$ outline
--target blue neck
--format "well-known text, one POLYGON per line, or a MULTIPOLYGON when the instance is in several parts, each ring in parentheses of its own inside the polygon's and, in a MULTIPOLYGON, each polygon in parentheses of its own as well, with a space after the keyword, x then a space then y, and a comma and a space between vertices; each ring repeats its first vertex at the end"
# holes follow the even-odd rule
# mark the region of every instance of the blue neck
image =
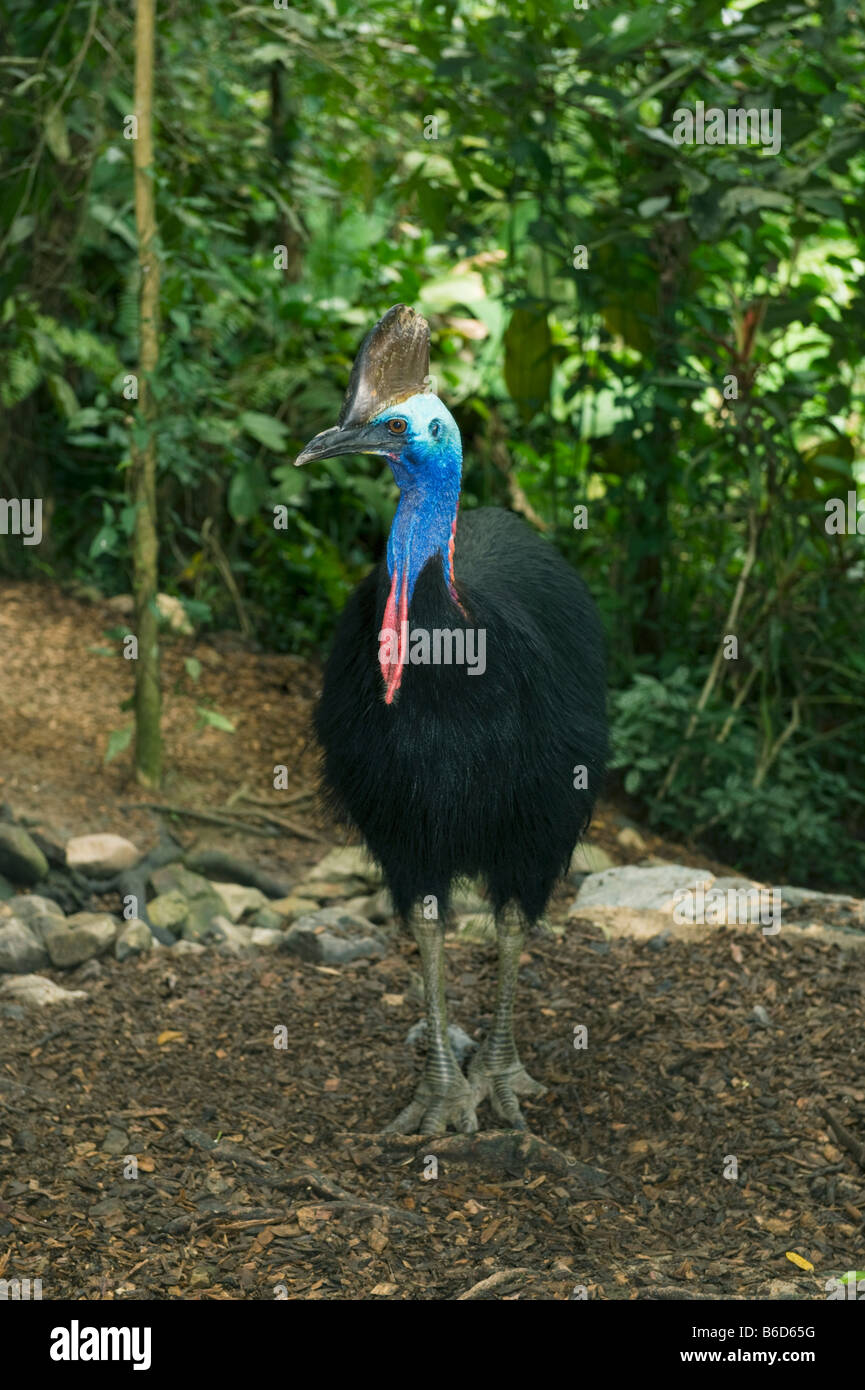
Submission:
POLYGON ((389 535, 387 550, 388 571, 393 582, 395 575, 400 593, 405 580, 409 603, 419 575, 431 557, 440 557, 446 586, 452 586, 452 560, 454 533, 461 486, 462 446, 456 422, 436 396, 428 394, 414 397, 399 408, 409 422, 404 442, 387 455, 394 477, 400 488, 400 499, 389 535), (436 434, 429 433, 431 421, 436 434))
POLYGON ((460 491, 460 468, 458 459, 453 474, 445 479, 439 479, 434 490, 420 487, 402 491, 396 513, 390 530, 387 548, 387 561, 390 578, 398 569, 400 585, 405 574, 407 582, 407 596, 410 603, 418 577, 431 557, 440 556, 445 584, 449 586, 451 579, 451 544, 454 534, 460 491))

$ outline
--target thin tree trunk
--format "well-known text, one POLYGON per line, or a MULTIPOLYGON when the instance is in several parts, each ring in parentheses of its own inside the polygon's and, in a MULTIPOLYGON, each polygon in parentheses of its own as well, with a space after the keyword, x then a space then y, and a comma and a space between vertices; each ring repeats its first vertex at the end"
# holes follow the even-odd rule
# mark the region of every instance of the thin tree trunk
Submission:
POLYGON ((155 407, 151 384, 158 362, 159 265, 156 253, 156 220, 153 175, 152 108, 154 56, 155 0, 136 0, 134 112, 137 118, 137 137, 133 143, 135 204, 140 266, 138 412, 132 440, 131 492, 136 511, 133 544, 133 586, 138 649, 135 690, 135 762, 137 782, 152 789, 160 785, 162 764, 160 675, 156 601, 158 581, 158 543, 156 501, 155 407))

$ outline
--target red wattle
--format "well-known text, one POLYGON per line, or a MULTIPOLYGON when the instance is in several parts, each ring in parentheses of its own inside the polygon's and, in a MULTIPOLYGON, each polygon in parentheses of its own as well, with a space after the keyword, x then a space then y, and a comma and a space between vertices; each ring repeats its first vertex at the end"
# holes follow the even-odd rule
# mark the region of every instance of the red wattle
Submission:
POLYGON ((399 570, 395 568, 382 623, 382 632, 395 633, 397 641, 397 653, 395 661, 389 660, 382 646, 379 647, 379 660, 385 685, 385 702, 391 704, 400 685, 406 655, 402 639, 403 633, 407 635, 408 613, 407 584, 407 568, 403 571, 399 599, 399 607, 397 612, 396 592, 399 579, 399 570))

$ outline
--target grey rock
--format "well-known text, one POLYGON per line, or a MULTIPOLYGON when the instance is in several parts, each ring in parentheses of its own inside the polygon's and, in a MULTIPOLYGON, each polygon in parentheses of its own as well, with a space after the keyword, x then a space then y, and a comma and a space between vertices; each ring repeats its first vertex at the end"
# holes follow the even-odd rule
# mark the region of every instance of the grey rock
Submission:
POLYGON ((326 908, 298 919, 283 935, 283 949, 306 960, 330 964, 345 963, 355 959, 384 955, 385 945, 374 935, 371 923, 364 919, 352 916, 338 908, 326 908))
POLYGON ((80 964, 108 950, 114 943, 117 933, 117 923, 109 914, 81 912, 69 917, 63 924, 45 933, 45 944, 52 963, 59 968, 69 968, 80 964))
POLYGON ((752 1014, 754 1020, 762 1027, 767 1027, 771 1026, 770 1016, 764 1006, 758 1004, 753 1007, 752 1014))
POLYGON ((212 922, 207 934, 207 942, 215 945, 222 953, 237 956, 248 954, 252 943, 252 928, 234 923, 224 916, 217 916, 212 922))
POLYGON ((12 824, 0 823, 0 871, 14 882, 29 885, 36 883, 47 875, 49 867, 46 857, 23 828, 12 824))
POLYGON ((672 934, 669 929, 666 929, 650 938, 648 942, 648 947, 654 951, 659 952, 666 948, 672 938, 672 934))
POLYGON ((286 917, 268 907, 257 911, 251 920, 252 929, 269 930, 275 930, 281 933, 286 924, 286 917))
POLYGON ((848 895, 819 892, 789 885, 775 887, 774 892, 779 895, 787 907, 794 909, 805 906, 812 908, 818 913, 824 908, 850 917, 854 922, 865 925, 865 899, 852 897, 848 895))
POLYGON ((129 1138, 127 1133, 119 1128, 109 1128, 101 1147, 103 1152, 116 1156, 125 1155, 129 1152, 129 1138))
POLYGON ((238 884, 210 882, 210 887, 224 904, 225 915, 233 922, 237 922, 245 915, 267 907, 268 899, 259 889, 238 884))
POLYGON ((253 926, 251 930, 251 944, 254 950, 268 951, 278 950, 283 947, 285 935, 282 929, 253 926))
POLYGON ((67 990, 48 978, 37 974, 12 976, 0 983, 0 994, 6 998, 11 998, 28 1007, 47 1007, 76 1001, 87 998, 86 992, 78 990, 67 990))
POLYGON ((103 973, 103 969, 102 965, 98 959, 94 957, 84 962, 76 971, 75 976, 76 983, 82 983, 100 978, 103 973))
POLYGON ((309 884, 322 881, 327 882, 343 879, 359 879, 371 883, 379 883, 382 875, 365 850, 351 845, 331 850, 310 872, 305 878, 309 884))
POLYGON ((0 921, 0 971, 18 974, 28 974, 47 966, 49 962, 47 954, 43 946, 29 927, 16 916, 0 921))
POLYGON ((9 905, 18 919, 26 924, 40 943, 44 944, 45 932, 63 924, 65 917, 61 908, 51 899, 33 894, 18 895, 9 905))
POLYGON ((636 853, 644 853, 647 847, 646 841, 636 828, 629 826, 625 826, 617 834, 617 841, 623 850, 636 853))
POLYGON ((199 942, 186 939, 180 939, 171 948, 172 952, 181 955, 198 955, 204 953, 205 947, 199 942))
POLYGON ((601 847, 590 843, 581 843, 575 848, 570 863, 569 874, 594 874, 617 866, 618 862, 605 850, 601 847))
POLYGON ((149 952, 156 944, 148 925, 140 919, 131 919, 122 926, 115 941, 115 958, 121 962, 132 956, 149 952))
POLYGON ((110 876, 116 873, 133 868, 141 859, 141 853, 133 843, 123 837, 108 833, 98 833, 73 838, 66 845, 66 862, 69 867, 87 875, 100 876, 110 876))
POLYGON ((7 900, 12 897, 15 891, 13 885, 0 873, 0 901, 7 900))
POLYGON ((169 891, 154 898, 147 906, 147 910, 150 920, 154 925, 176 933, 180 932, 184 923, 189 915, 189 904, 183 894, 178 891, 169 891))
MULTIPOLYGON (((458 1025, 452 1023, 447 1026, 448 1037, 457 1060, 461 1065, 470 1052, 477 1048, 477 1042, 473 1039, 458 1025)), ((422 1019, 413 1025, 406 1035, 406 1044, 414 1045, 420 1042, 425 1042, 428 1028, 426 1019, 422 1019)))
POLYGON ((174 862, 153 870, 150 876, 150 882, 156 894, 179 892, 185 898, 190 899, 202 894, 212 894, 213 890, 205 877, 187 870, 182 863, 174 862))
MULTIPOLYGON (((157 869, 151 874, 151 883, 159 896, 180 894, 187 902, 188 912, 183 920, 181 929, 184 939, 200 941, 205 937, 214 918, 226 915, 226 909, 224 901, 203 876, 191 872, 182 865, 174 863, 157 869)), ((154 923, 152 905, 148 904, 148 912, 154 923)))
POLYGON ((714 881, 714 876, 708 870, 673 864, 665 864, 652 867, 622 866, 591 875, 582 883, 571 911, 597 906, 624 907, 672 912, 677 892, 694 890, 701 881, 707 889, 714 881))

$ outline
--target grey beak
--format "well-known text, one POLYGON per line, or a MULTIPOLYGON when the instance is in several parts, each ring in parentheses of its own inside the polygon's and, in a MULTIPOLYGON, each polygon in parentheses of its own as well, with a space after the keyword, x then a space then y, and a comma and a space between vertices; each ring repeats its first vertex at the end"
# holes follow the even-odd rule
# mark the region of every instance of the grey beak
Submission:
POLYGON ((296 467, 307 463, 348 453, 357 452, 356 442, 359 431, 355 429, 344 429, 338 426, 320 432, 306 445, 294 460, 296 467))
POLYGON ((383 453, 389 442, 382 425, 364 424, 358 425, 333 427, 318 434, 306 445, 294 461, 296 466, 319 460, 346 454, 369 453, 383 453))

